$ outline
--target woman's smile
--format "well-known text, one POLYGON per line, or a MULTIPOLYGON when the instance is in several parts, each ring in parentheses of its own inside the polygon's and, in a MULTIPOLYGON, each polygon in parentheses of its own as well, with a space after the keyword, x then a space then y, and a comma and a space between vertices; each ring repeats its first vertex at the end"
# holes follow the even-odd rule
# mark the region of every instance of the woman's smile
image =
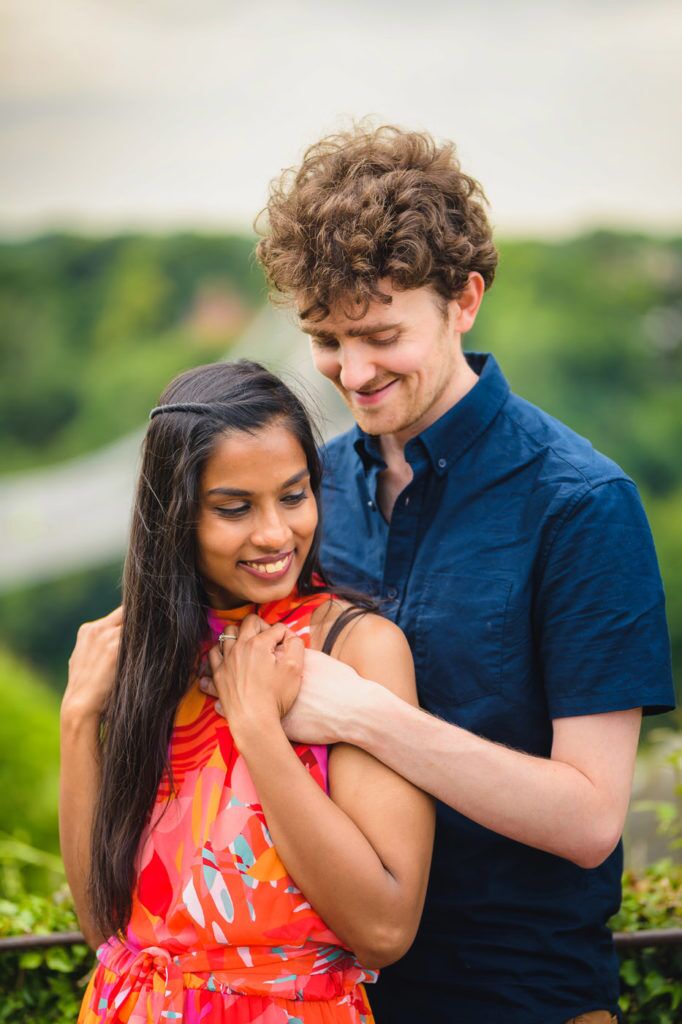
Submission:
POLYGON ((277 556, 267 556, 263 558, 252 560, 243 560, 238 563, 239 567, 267 582, 278 580, 288 573, 293 563, 295 551, 291 550, 277 556))

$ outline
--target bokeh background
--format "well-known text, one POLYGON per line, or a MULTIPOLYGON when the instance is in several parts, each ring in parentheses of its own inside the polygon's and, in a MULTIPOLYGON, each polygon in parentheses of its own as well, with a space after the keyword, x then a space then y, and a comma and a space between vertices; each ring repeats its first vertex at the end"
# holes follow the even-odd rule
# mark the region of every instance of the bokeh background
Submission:
MULTIPOLYGON (((253 252, 252 219, 266 201, 268 181, 320 136, 362 117, 419 128, 456 141, 463 166, 486 186, 501 253, 500 270, 467 347, 494 351, 515 389, 584 434, 636 478, 650 518, 666 587, 676 672, 682 671, 682 136, 682 7, 676 0, 423 0, 343 0, 253 0, 248 5, 224 0, 0 0, 0 353, 0 882, 9 896, 27 887, 47 891, 61 880, 57 838, 58 706, 77 625, 116 605, 140 433, 162 387, 179 370, 210 360, 248 354, 316 388, 305 343, 291 315, 270 308, 253 252)), ((665 853, 679 857, 681 718, 672 715, 646 723, 625 850, 629 864, 640 866, 665 853)), ((325 432, 340 430, 345 416, 328 392, 318 392, 325 432)))

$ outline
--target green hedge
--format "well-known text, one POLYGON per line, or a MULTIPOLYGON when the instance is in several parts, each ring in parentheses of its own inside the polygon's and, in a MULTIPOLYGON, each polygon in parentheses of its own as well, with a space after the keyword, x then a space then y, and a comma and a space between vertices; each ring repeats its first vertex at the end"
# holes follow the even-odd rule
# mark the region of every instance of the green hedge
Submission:
MULTIPOLYGON (((621 960, 622 995, 620 1001, 627 1024, 674 1024, 682 1019, 682 945, 640 949, 624 954, 621 960)), ((649 866, 640 876, 626 871, 623 880, 623 897, 620 912, 610 921, 614 931, 638 932, 649 929, 680 928, 682 938, 682 866, 666 859, 649 866)))
MULTIPOLYGON (((20 1021, 24 1024, 75 1024, 88 976, 94 961, 94 953, 84 944, 69 946, 56 946, 0 954, 0 1023, 20 1021)), ((50 897, 22 894, 12 900, 0 899, 0 937, 29 933, 41 934, 78 930, 78 925, 68 891, 65 887, 50 897)))
MULTIPOLYGON (((4 953, 0 955, 0 1023, 21 1020, 24 1024, 74 1024, 89 972, 94 962, 92 952, 84 945, 4 953)), ((682 945, 634 951, 623 957, 621 965, 622 994, 621 1003, 628 1024, 674 1024, 682 1015, 682 945)), ((639 876, 625 874, 622 908, 611 923, 614 930, 627 931, 679 927, 682 921, 682 866, 665 859, 649 867, 639 876)), ((49 898, 23 894, 12 900, 0 900, 0 936, 75 930, 78 926, 67 889, 63 888, 49 898)))

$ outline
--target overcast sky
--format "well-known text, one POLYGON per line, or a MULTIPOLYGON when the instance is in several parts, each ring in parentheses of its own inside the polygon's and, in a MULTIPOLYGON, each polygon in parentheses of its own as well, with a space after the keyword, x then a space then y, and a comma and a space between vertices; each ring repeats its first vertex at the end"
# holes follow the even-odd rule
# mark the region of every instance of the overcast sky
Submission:
POLYGON ((0 0, 0 232, 22 232, 57 226, 107 230, 134 227, 247 227, 265 200, 268 180, 320 135, 365 114, 456 140, 464 168, 482 181, 491 200, 493 221, 503 233, 556 234, 596 224, 637 226, 668 232, 682 230, 682 104, 682 2, 673 0, 296 0, 0 0))

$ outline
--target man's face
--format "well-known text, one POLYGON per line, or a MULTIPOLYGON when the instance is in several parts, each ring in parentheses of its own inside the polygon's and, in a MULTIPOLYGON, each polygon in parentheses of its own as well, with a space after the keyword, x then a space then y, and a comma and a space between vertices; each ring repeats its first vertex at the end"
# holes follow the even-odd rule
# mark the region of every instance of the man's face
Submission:
POLYGON ((387 278, 379 282, 380 291, 391 296, 391 304, 373 301, 362 319, 350 319, 341 307, 334 307, 325 319, 317 322, 301 321, 301 327, 311 338, 313 360, 317 369, 337 387, 360 427, 369 434, 416 434, 440 415, 451 405, 450 392, 454 386, 458 361, 462 360, 457 315, 459 307, 451 301, 448 311, 430 285, 408 290, 395 290, 387 278))

